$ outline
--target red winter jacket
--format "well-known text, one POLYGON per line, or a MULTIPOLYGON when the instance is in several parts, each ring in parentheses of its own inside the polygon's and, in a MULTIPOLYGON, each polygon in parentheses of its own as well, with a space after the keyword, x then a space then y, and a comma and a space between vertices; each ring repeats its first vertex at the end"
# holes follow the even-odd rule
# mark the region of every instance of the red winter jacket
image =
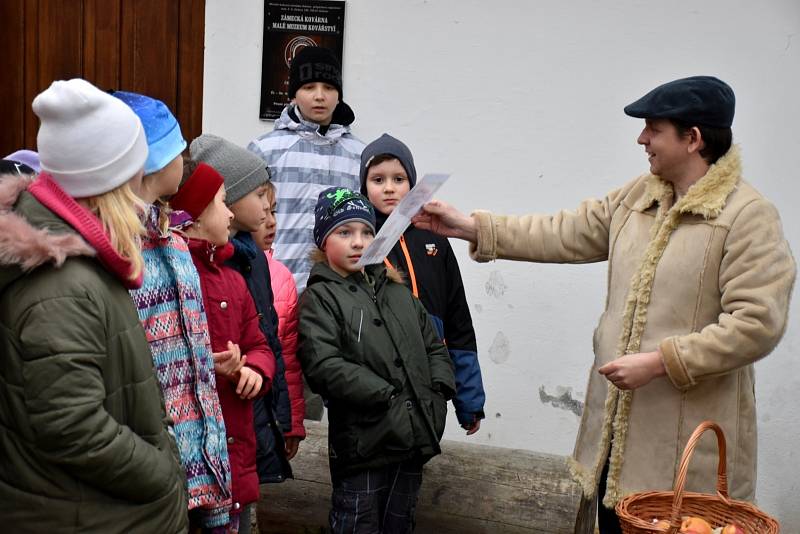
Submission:
MULTIPOLYGON (((208 322, 212 352, 226 351, 228 340, 239 345, 242 355, 247 355, 246 365, 260 373, 264 379, 259 397, 269 391, 275 371, 275 359, 260 329, 256 308, 245 281, 238 272, 223 263, 233 255, 233 247, 230 243, 218 248, 203 240, 190 239, 189 244, 190 251, 199 275, 208 322)), ((225 425, 232 475, 233 513, 238 512, 243 506, 259 500, 259 484, 256 468, 256 443, 253 422, 253 400, 242 400, 236 393, 236 384, 221 375, 217 375, 217 388, 225 425)))
POLYGON ((305 406, 302 370, 299 362, 296 357, 297 341, 297 326, 298 322, 297 307, 298 296, 295 282, 292 274, 284 264, 273 258, 272 250, 265 252, 268 261, 271 282, 274 298, 274 307, 278 316, 278 336, 281 344, 285 368, 285 375, 291 407, 292 429, 284 436, 304 438, 306 434, 303 422, 305 415, 305 406))

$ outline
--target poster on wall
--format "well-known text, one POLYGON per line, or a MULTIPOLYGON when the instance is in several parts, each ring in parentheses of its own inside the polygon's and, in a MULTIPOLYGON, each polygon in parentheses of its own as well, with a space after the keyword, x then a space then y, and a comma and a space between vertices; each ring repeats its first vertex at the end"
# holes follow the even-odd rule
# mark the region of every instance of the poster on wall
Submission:
POLYGON ((319 46, 331 49, 342 61, 345 6, 345 1, 325 0, 311 0, 281 1, 265 0, 260 111, 259 116, 261 120, 273 120, 279 117, 283 109, 289 102, 288 88, 289 66, 294 55, 306 46, 319 46))

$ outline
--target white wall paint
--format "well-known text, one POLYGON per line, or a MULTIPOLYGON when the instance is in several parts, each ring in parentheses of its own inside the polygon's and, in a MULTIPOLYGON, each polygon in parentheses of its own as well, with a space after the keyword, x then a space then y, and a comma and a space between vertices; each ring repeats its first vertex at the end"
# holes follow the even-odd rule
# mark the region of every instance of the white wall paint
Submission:
MULTIPOLYGON (((737 93, 735 140, 742 145, 746 178, 777 205, 794 252, 800 251, 799 176, 795 166, 800 118, 800 1, 725 0, 653 2, 643 0, 591 1, 357 0, 347 2, 343 92, 356 113, 355 134, 367 143, 386 130, 410 144, 420 171, 445 171, 453 174, 440 196, 464 210, 485 208, 504 213, 549 212, 576 205, 587 196, 601 196, 647 169, 644 151, 634 143, 643 122, 624 116, 621 108, 663 81, 695 74, 714 74, 729 82, 737 93)), ((539 387, 553 396, 565 391, 582 401, 591 354, 591 334, 603 306, 606 265, 556 266, 501 261, 482 265, 469 261, 464 244, 456 243, 476 327, 488 398, 487 419, 478 435, 465 439, 452 418, 446 438, 569 455, 580 419, 571 412, 540 402, 539 387)), ((258 121, 263 2, 207 0, 204 96, 204 129, 243 144, 272 127, 272 123, 258 121)), ((800 420, 795 416, 800 385, 800 328, 797 297, 783 344, 758 366, 759 452, 758 502, 782 521, 784 532, 799 532, 800 420)))

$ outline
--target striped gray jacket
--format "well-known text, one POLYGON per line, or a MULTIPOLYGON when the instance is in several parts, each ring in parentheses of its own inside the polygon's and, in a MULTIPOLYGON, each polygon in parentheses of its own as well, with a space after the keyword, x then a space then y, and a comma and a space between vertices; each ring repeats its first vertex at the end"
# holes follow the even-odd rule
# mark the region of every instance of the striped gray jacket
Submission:
POLYGON ((331 124, 324 136, 320 133, 318 124, 304 120, 294 105, 288 105, 275 122, 273 131, 265 134, 252 141, 247 148, 262 158, 270 169, 276 189, 278 231, 274 245, 274 258, 286 265, 293 274, 299 293, 303 291, 312 266, 309 254, 314 245, 313 237, 314 209, 318 195, 324 189, 332 186, 349 188, 358 191, 360 187, 360 155, 365 145, 351 134, 349 126, 331 124))

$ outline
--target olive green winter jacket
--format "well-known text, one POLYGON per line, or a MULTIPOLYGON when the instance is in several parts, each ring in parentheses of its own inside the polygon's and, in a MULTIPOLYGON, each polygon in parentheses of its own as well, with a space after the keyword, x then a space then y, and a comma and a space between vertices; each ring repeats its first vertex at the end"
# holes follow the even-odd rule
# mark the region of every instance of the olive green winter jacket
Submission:
POLYGON ((187 531, 187 504, 184 478, 168 426, 147 340, 126 288, 93 257, 73 255, 88 252, 70 226, 24 191, 12 211, 0 211, 0 369, 0 517, 7 532, 63 533, 114 532, 171 533, 187 531), (25 261, 37 266, 24 274, 18 265, 25 261), (33 239, 41 240, 41 248, 29 247, 33 239), (36 233, 39 228, 49 229, 49 233, 36 233), (62 266, 53 265, 66 256, 62 266))
POLYGON ((424 308, 401 281, 392 279, 382 265, 366 267, 369 279, 359 272, 343 278, 324 263, 317 263, 313 268, 300 303, 298 358, 311 389, 328 401, 330 469, 334 476, 345 476, 361 470, 382 466, 416 457, 424 461, 440 453, 439 441, 444 429, 447 399, 451 398, 455 389, 452 363, 424 308))

